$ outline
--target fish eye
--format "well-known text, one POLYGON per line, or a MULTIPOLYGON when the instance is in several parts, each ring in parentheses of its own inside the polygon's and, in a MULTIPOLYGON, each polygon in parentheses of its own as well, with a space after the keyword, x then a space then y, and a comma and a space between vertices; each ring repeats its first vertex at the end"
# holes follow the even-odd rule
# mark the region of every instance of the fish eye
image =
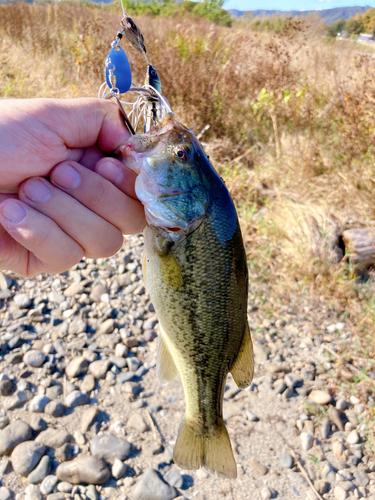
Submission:
POLYGON ((182 160, 186 160, 188 156, 188 149, 184 146, 178 146, 174 148, 174 152, 178 158, 182 160))

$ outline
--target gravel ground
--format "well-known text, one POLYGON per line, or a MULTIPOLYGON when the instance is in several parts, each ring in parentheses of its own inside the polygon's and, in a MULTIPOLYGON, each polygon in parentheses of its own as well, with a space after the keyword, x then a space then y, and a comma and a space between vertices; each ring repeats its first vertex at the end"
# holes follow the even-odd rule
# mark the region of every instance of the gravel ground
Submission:
POLYGON ((372 396, 364 390, 358 398, 351 389, 355 374, 345 365, 338 366, 332 356, 340 344, 351 341, 351 333, 340 316, 319 299, 289 296, 284 300, 266 295, 252 283, 249 310, 249 317, 255 348, 256 376, 249 390, 239 391, 230 376, 225 394, 224 412, 238 467, 238 480, 217 479, 205 472, 180 470, 172 461, 172 451, 184 409, 183 388, 178 378, 162 389, 156 380, 157 317, 143 285, 141 273, 142 235, 126 238, 123 248, 115 257, 101 261, 84 260, 71 271, 58 276, 38 276, 31 280, 0 273, 0 442, 0 500, 15 498, 19 500, 102 499, 166 500, 171 499, 293 499, 297 497, 310 500, 317 498, 307 482, 308 477, 323 499, 367 498, 375 500, 375 463, 369 445, 372 396), (264 303, 274 316, 264 315, 264 303))

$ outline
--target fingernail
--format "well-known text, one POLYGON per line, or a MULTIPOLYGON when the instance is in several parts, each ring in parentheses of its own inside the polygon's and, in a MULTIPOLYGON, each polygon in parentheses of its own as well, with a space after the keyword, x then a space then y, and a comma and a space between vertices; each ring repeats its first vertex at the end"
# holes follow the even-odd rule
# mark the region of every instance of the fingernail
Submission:
POLYGON ((41 203, 47 201, 50 197, 52 192, 49 186, 42 181, 38 179, 31 178, 25 183, 23 187, 23 191, 27 198, 36 203, 41 203))
POLYGON ((26 210, 21 204, 14 200, 9 200, 1 206, 0 210, 3 217, 12 223, 17 224, 23 221, 26 217, 26 210))
POLYGON ((72 190, 78 187, 81 181, 81 177, 77 170, 71 166, 66 164, 57 167, 53 173, 52 179, 54 184, 63 189, 68 190, 72 190))
POLYGON ((116 165, 116 164, 109 160, 101 163, 97 170, 98 173, 111 182, 116 185, 120 183, 123 178, 123 172, 121 168, 116 165))

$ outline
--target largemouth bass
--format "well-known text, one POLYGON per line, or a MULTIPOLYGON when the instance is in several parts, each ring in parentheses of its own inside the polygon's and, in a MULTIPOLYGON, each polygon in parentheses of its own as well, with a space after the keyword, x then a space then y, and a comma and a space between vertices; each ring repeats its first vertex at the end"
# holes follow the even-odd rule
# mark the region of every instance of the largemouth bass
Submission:
POLYGON ((223 418, 223 397, 227 376, 230 371, 239 388, 247 387, 251 382, 253 374, 253 351, 247 316, 248 277, 245 252, 235 207, 225 185, 212 166, 193 133, 181 124, 173 113, 168 113, 149 133, 133 135, 122 149, 123 162, 138 174, 136 182, 136 193, 144 205, 148 224, 145 230, 144 278, 160 323, 157 365, 157 373, 160 384, 165 385, 179 373, 183 384, 186 402, 186 410, 175 445, 173 458, 176 464, 187 470, 203 467, 223 477, 235 478, 237 473, 232 449, 223 418))

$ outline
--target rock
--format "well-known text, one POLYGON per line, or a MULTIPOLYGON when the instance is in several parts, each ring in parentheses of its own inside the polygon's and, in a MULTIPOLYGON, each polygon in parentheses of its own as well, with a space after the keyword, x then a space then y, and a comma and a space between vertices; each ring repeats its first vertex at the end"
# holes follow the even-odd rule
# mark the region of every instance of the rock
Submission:
POLYGON ((138 413, 133 413, 129 418, 127 422, 127 426, 132 428, 138 431, 138 432, 142 433, 148 430, 149 428, 142 415, 138 413))
POLYGON ((202 468, 200 469, 199 469, 195 472, 196 476, 200 479, 206 479, 210 477, 210 476, 209 472, 202 468))
POLYGON ((9 425, 7 427, 0 431, 0 455, 8 454, 19 444, 32 438, 32 429, 28 424, 21 420, 17 420, 9 425))
MULTIPOLYGON (((127 365, 127 361, 125 358, 114 355, 111 355, 109 359, 111 363, 117 367, 117 368, 122 369, 127 365)), ((118 345, 120 345, 119 343, 118 345)))
POLYGON ((113 318, 112 320, 111 318, 104 321, 103 321, 97 330, 98 337, 99 336, 105 334, 110 334, 113 332, 115 323, 113 318))
POLYGON ((346 440, 348 444, 353 445, 358 443, 359 441, 359 437, 358 432, 355 428, 355 430, 351 431, 348 436, 346 440))
POLYGON ((96 406, 91 406, 85 410, 82 414, 81 419, 81 430, 84 434, 89 429, 92 424, 93 421, 98 414, 99 410, 96 406))
POLYGON ((332 399, 331 395, 324 391, 318 390, 314 390, 312 391, 311 391, 308 397, 309 399, 315 403, 320 405, 324 405, 329 404, 332 400, 332 399))
POLYGON ((261 344, 255 342, 253 346, 254 348, 254 355, 255 359, 261 362, 266 362, 268 359, 270 355, 270 350, 267 345, 261 344))
POLYGON ((90 373, 97 379, 104 379, 108 370, 110 369, 111 363, 107 358, 106 360, 102 360, 94 361, 94 362, 90 364, 89 369, 90 373))
POLYGON ((71 492, 73 488, 72 484, 62 481, 64 482, 60 482, 57 486, 57 490, 61 492, 69 493, 71 492))
POLYGON ((302 449, 306 451, 312 448, 314 441, 314 436, 308 432, 303 432, 300 434, 302 449))
POLYGON ((129 357, 125 359, 127 360, 126 361, 130 372, 136 372, 139 367, 140 367, 141 363, 136 357, 129 357))
POLYGON ((336 486, 334 489, 333 494, 335 499, 340 500, 345 500, 347 497, 347 493, 343 487, 341 486, 336 486))
POLYGON ((155 330, 146 330, 143 335, 145 342, 152 342, 157 336, 155 330))
POLYGON ((78 357, 73 358, 68 364, 65 369, 65 371, 66 375, 70 378, 75 378, 82 374, 86 373, 89 362, 86 358, 82 356, 78 356, 78 357))
POLYGON ((294 460, 293 458, 290 454, 286 453, 285 453, 281 455, 280 454, 279 459, 280 463, 283 468, 293 468, 294 466, 294 460))
POLYGON ((252 411, 248 410, 246 410, 246 416, 248 420, 252 422, 256 422, 260 420, 259 419, 252 411))
POLYGON ((52 401, 47 404, 44 410, 46 414, 48 414, 56 418, 60 417, 65 414, 66 407, 63 403, 57 400, 53 401, 52 401))
POLYGON ((363 471, 356 469, 355 469, 353 473, 355 479, 358 485, 359 486, 366 487, 369 483, 369 479, 367 475, 363 471))
POLYGON ((1 272, 0 273, 0 290, 6 290, 10 288, 12 284, 13 280, 11 277, 1 272))
POLYGON ((59 448, 64 444, 71 441, 73 437, 69 433, 62 429, 57 429, 49 428, 42 432, 37 436, 36 441, 50 447, 55 448, 59 448))
POLYGON ((226 421, 233 417, 237 415, 243 410, 243 406, 237 403, 233 402, 229 403, 224 404, 223 415, 225 421, 226 421))
POLYGON ((100 435, 96 436, 90 443, 90 450, 93 455, 104 459, 112 463, 117 458, 122 461, 127 459, 130 455, 131 451, 131 446, 129 442, 122 438, 119 438, 110 433, 100 435))
POLYGON ((139 341, 138 340, 136 337, 128 337, 122 340, 128 349, 131 349, 138 346, 139 341))
POLYGON ((165 474, 163 478, 169 485, 177 488, 181 488, 183 485, 183 478, 179 470, 177 469, 171 469, 165 474))
MULTIPOLYGON (((60 492, 54 492, 56 493, 49 494, 46 498, 46 500, 67 500, 71 497, 68 494, 60 492)), ((79 497, 79 499, 75 496, 75 500, 80 500, 83 497, 79 497)))
POLYGON ((80 388, 82 392, 90 393, 95 387, 95 380, 94 376, 90 373, 84 377, 84 378, 81 384, 80 388))
POLYGON ((26 499, 27 500, 44 500, 44 496, 36 485, 30 485, 25 489, 26 499))
POLYGON ((126 474, 127 470, 127 466, 120 460, 116 458, 113 463, 112 468, 112 475, 115 479, 119 479, 124 477, 126 474))
POLYGON ((12 410, 20 406, 21 406, 32 398, 32 394, 31 391, 26 390, 24 391, 19 391, 14 394, 14 395, 4 398, 3 405, 6 410, 12 410))
POLYGON ((0 380, 0 394, 3 396, 7 396, 12 392, 13 386, 12 381, 7 379, 2 379, 4 380, 0 380))
POLYGON ((57 384, 52 386, 51 386, 46 389, 46 396, 51 400, 53 400, 57 398, 61 395, 63 394, 63 388, 61 384, 57 384))
POLYGON ((20 309, 24 309, 29 308, 31 304, 31 300, 29 296, 26 294, 16 294, 14 297, 14 302, 16 306, 20 309))
POLYGON ((150 457, 158 454, 163 452, 164 450, 163 446, 159 443, 151 442, 144 442, 142 445, 142 451, 144 455, 150 457))
POLYGON ((267 474, 268 470, 266 466, 255 460, 251 460, 249 465, 250 465, 251 468, 261 476, 263 476, 267 474))
POLYGON ((36 414, 32 414, 30 420, 30 425, 33 430, 38 433, 47 429, 47 425, 45 421, 44 421, 42 417, 36 414))
POLYGON ((16 446, 13 451, 11 455, 11 460, 14 471, 18 474, 25 477, 34 469, 40 460, 43 455, 45 450, 45 446, 43 444, 32 441, 25 441, 16 446))
POLYGON ((52 493, 58 481, 57 477, 53 475, 49 475, 44 478, 40 487, 41 492, 46 495, 52 493))
POLYGON ((98 494, 96 489, 94 485, 92 484, 88 486, 86 490, 86 495, 89 500, 98 500, 98 494))
POLYGON ((330 486, 329 488, 329 483, 323 480, 317 480, 319 481, 315 481, 314 486, 320 495, 322 495, 326 493, 328 493, 330 486))
POLYGON ((165 482, 157 471, 153 469, 148 469, 137 484, 133 492, 133 496, 134 500, 171 500, 175 498, 178 494, 175 488, 169 485, 165 482))
POLYGON ((334 470, 332 466, 329 462, 323 462, 323 464, 321 468, 320 473, 322 479, 327 481, 330 483, 334 483, 336 479, 334 470))
POLYGON ((342 459, 342 455, 345 450, 345 448, 342 443, 338 441, 334 441, 332 444, 332 449, 334 456, 337 459, 335 460, 340 460, 342 459))
POLYGON ((122 387, 122 391, 126 393, 131 394, 134 396, 137 396, 142 389, 136 382, 125 382, 122 387))
POLYGON ((331 426, 328 418, 326 417, 324 417, 321 422, 319 428, 319 432, 321 439, 327 439, 329 435, 331 428, 331 426))
POLYGON ((302 387, 303 383, 303 379, 293 374, 287 374, 284 379, 287 386, 293 388, 302 387))
POLYGON ((55 450, 55 458, 61 462, 69 461, 70 460, 74 457, 74 453, 75 449, 73 445, 69 443, 65 443, 65 444, 55 450))
POLYGON ((4 486, 0 487, 0 500, 10 500, 13 498, 13 494, 11 490, 4 486))
POLYGON ((73 335, 77 335, 81 333, 86 332, 87 326, 87 325, 82 319, 78 317, 74 317, 68 327, 68 333, 73 335))
POLYGON ((348 408, 348 404, 346 400, 342 398, 340 398, 336 403, 336 408, 339 410, 343 411, 348 408))
POLYGON ((45 361, 45 356, 41 351, 32 349, 28 351, 27 351, 23 358, 23 361, 28 365, 34 367, 38 367, 42 365, 45 361))
POLYGON ((262 500, 270 500, 272 497, 272 493, 269 487, 265 486, 266 487, 263 487, 260 493, 261 493, 262 500))
POLYGON ((100 299, 103 294, 106 293, 106 287, 101 284, 102 283, 97 283, 97 284, 93 286, 91 291, 90 294, 90 299, 94 302, 100 302, 100 299))
POLYGON ((36 468, 29 474, 27 479, 30 484, 38 484, 42 482, 45 477, 49 474, 51 466, 50 459, 51 458, 47 455, 43 456, 36 468))
POLYGON ((65 297, 71 297, 77 294, 82 294, 82 291, 83 293, 85 283, 81 281, 82 282, 76 282, 72 284, 67 288, 65 289, 64 293, 65 297))
POLYGON ((330 408, 329 417, 332 423, 334 423, 340 431, 344 431, 344 427, 341 416, 341 412, 336 408, 334 407, 332 407, 330 408))
POLYGON ((36 413, 40 413, 44 411, 45 406, 50 402, 50 400, 47 396, 43 395, 39 395, 37 396, 36 396, 30 401, 29 406, 29 410, 36 413))
POLYGON ((56 474, 59 480, 75 484, 85 483, 94 484, 102 484, 110 479, 111 473, 103 459, 92 456, 80 455, 77 458, 71 461, 60 464, 56 470, 56 474))
POLYGON ((66 398, 66 406, 69 408, 74 408, 78 406, 88 404, 90 400, 90 396, 86 393, 84 393, 78 390, 73 390, 66 398))
POLYGON ((9 418, 4 409, 2 407, 0 410, 0 429, 2 429, 8 425, 9 423, 9 418))
POLYGON ((129 351, 129 349, 123 344, 120 343, 116 345, 115 352, 115 356, 118 357, 126 357, 129 351))
POLYGON ((275 394, 281 394, 286 390, 287 386, 284 380, 283 379, 280 379, 276 380, 273 386, 274 388, 275 394))

